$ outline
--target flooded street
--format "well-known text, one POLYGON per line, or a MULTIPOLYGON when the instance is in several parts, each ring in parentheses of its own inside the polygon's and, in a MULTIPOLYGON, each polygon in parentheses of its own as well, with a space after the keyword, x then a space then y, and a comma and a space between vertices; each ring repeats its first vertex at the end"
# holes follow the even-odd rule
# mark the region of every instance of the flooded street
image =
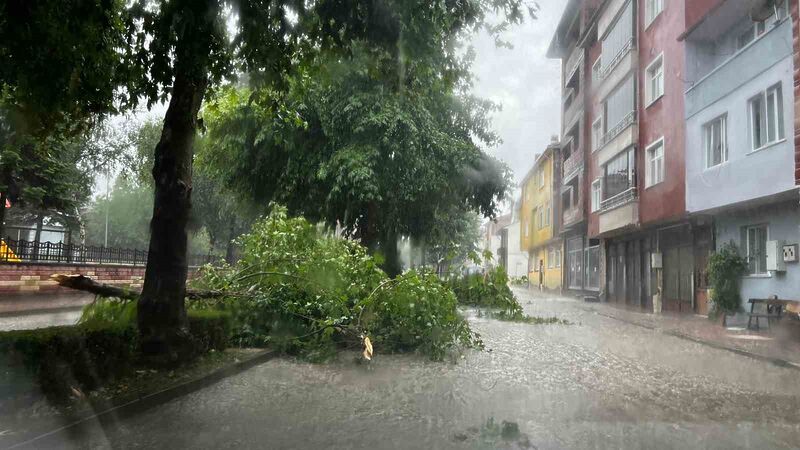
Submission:
POLYGON ((467 353, 461 361, 437 363, 406 355, 377 355, 371 366, 355 363, 351 354, 330 364, 310 364, 279 358, 103 430, 97 424, 81 437, 60 435, 58 445, 80 448, 217 448, 236 447, 282 449, 339 448, 402 449, 471 448, 798 448, 800 439, 800 372, 600 316, 585 303, 559 298, 535 298, 521 292, 516 293, 528 314, 568 319, 573 325, 534 325, 507 323, 471 316, 472 325, 482 334, 488 351, 467 353), (504 440, 497 433, 503 421, 516 423, 520 434, 504 440))

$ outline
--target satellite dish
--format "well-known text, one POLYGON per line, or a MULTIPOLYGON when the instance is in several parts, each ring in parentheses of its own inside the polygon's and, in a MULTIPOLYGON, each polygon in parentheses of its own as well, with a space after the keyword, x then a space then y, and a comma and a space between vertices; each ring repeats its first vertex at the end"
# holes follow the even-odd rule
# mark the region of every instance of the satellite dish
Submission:
POLYGON ((761 22, 767 20, 775 14, 775 0, 750 0, 750 15, 751 19, 755 22, 761 22))

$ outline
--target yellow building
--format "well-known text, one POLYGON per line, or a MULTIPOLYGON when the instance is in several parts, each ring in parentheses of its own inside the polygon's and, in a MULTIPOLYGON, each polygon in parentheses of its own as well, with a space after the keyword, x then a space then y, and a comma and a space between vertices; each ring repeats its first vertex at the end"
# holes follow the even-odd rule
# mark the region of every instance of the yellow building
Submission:
POLYGON ((544 287, 550 290, 560 290, 562 285, 562 241, 559 234, 558 221, 557 182, 559 178, 556 173, 558 169, 556 162, 559 156, 559 145, 553 142, 542 154, 537 156, 533 166, 522 181, 522 199, 519 212, 521 230, 520 235, 520 248, 528 251, 529 257, 528 270, 531 287, 538 287, 539 281, 543 281, 544 287))

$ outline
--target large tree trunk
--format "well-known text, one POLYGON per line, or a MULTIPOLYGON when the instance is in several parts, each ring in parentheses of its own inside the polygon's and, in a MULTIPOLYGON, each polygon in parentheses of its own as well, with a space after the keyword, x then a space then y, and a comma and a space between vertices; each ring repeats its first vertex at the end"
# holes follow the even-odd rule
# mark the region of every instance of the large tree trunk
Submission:
POLYGON ((161 138, 156 147, 153 171, 154 183, 154 204, 148 257, 142 294, 138 302, 138 321, 141 351, 151 362, 171 364, 192 354, 185 309, 186 282, 188 269, 187 258, 187 227, 191 205, 193 146, 197 128, 197 117, 207 87, 211 39, 213 35, 214 1, 188 2, 182 15, 190 19, 181 30, 176 48, 175 74, 169 106, 165 116, 161 138))
POLYGON ((5 239, 5 227, 4 229, 5 221, 6 207, 5 207, 8 196, 6 192, 0 192, 0 239, 5 239))
POLYGON ((384 260, 383 268, 384 270, 390 278, 394 278, 402 273, 402 264, 400 259, 400 255, 398 251, 397 240, 397 235, 391 232, 386 232, 383 237, 381 244, 381 248, 383 252, 384 260))

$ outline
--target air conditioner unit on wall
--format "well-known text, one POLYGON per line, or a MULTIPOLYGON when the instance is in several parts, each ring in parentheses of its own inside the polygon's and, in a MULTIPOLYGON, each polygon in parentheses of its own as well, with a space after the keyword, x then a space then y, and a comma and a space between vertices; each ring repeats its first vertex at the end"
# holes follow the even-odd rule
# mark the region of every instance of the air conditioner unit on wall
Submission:
POLYGON ((786 265, 783 256, 784 241, 772 240, 774 241, 768 241, 766 247, 766 269, 771 272, 786 272, 786 265))

